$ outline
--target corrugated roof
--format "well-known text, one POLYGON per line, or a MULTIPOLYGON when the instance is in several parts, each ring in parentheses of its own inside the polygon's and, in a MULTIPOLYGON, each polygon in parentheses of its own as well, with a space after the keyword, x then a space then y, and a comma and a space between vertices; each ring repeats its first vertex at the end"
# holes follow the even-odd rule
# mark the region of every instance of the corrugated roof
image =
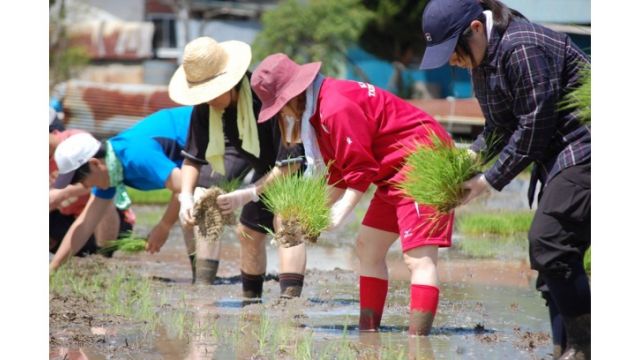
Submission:
POLYGON ((73 80, 67 82, 63 102, 65 117, 64 121, 66 127, 86 130, 101 138, 112 136, 130 127, 143 118, 154 112, 165 108, 179 106, 169 98, 167 86, 134 84, 105 84, 73 80))

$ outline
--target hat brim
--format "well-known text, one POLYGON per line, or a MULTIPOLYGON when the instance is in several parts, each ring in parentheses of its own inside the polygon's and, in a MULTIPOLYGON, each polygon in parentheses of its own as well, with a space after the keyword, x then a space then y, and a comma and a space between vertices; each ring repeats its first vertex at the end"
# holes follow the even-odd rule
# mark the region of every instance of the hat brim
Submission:
POLYGON ((451 57, 455 49, 459 36, 457 35, 439 44, 426 47, 424 55, 421 64, 420 69, 433 69, 441 67, 447 63, 451 57))
POLYGON ((183 65, 178 68, 172 77, 169 84, 169 96, 176 103, 184 105, 196 105, 208 102, 230 90, 242 79, 249 67, 252 55, 250 46, 243 42, 233 40, 219 43, 219 45, 228 53, 228 58, 226 66, 220 75, 206 82, 192 86, 187 82, 186 75, 183 65))
POLYGON ((312 83, 319 72, 322 64, 321 61, 307 64, 300 65, 296 73, 280 92, 271 102, 262 104, 258 119, 258 123, 262 123, 269 120, 274 116, 292 99, 307 89, 312 83))
POLYGON ((63 189, 69 185, 72 184, 72 181, 74 178, 76 172, 75 170, 68 173, 63 174, 59 174, 56 179, 53 187, 56 189, 63 189))

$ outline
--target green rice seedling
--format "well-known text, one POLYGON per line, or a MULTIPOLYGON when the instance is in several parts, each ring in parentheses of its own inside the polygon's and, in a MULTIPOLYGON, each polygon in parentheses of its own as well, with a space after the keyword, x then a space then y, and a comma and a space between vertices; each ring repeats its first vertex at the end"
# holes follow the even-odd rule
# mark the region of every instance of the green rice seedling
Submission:
POLYGON ((312 337, 313 335, 311 331, 303 331, 299 339, 296 340, 296 346, 294 354, 294 359, 301 359, 308 360, 312 359, 312 337))
POLYGON ((110 240, 106 242, 106 246, 100 249, 100 252, 105 253, 111 252, 120 251, 128 253, 134 253, 143 251, 146 249, 147 239, 133 235, 133 232, 130 231, 125 234, 121 234, 120 238, 115 240, 110 240))
POLYGON ((299 173, 294 173, 289 175, 277 177, 267 185, 262 195, 263 202, 270 211, 279 216, 282 225, 274 237, 276 243, 281 246, 286 247, 294 246, 304 241, 315 243, 321 232, 329 226, 329 196, 326 176, 323 174, 311 177, 306 177, 299 173))
POLYGON ((591 120, 591 64, 587 64, 580 70, 580 84, 577 88, 573 89, 568 93, 565 96, 559 103, 559 109, 561 110, 576 109, 578 117, 584 124, 590 124, 591 120))
POLYGON ((485 236, 489 235, 494 236, 508 236, 528 232, 533 218, 534 213, 529 211, 517 211, 515 212, 493 212, 471 213, 458 214, 456 221, 456 225, 458 229, 462 234, 470 236, 485 236))
POLYGON ((127 193, 131 199, 134 204, 167 204, 171 199, 172 193, 169 189, 149 190, 145 191, 127 187, 126 189, 127 193))
POLYGON ((226 193, 229 193, 233 191, 239 189, 242 184, 242 177, 239 177, 228 180, 229 179, 224 179, 217 184, 217 187, 221 189, 226 193))
POLYGON ((589 247, 586 252, 584 258, 583 262, 585 270, 589 277, 591 274, 591 247, 589 247))
POLYGON ((522 234, 518 236, 504 236, 494 237, 472 238, 463 238, 455 244, 455 248, 460 249, 461 254, 473 258, 489 258, 512 259, 522 259, 527 257, 528 251, 528 243, 526 234, 522 234))
POLYGON ((268 315, 265 311, 261 314, 259 326, 256 334, 256 331, 254 331, 255 338, 257 338, 258 344, 258 350, 260 354, 264 354, 272 329, 272 325, 268 315))
POLYGON ((452 144, 445 142, 431 132, 430 137, 432 147, 422 144, 417 144, 415 149, 408 156, 406 162, 408 168, 405 179, 396 185, 406 194, 421 204, 425 204, 433 207, 441 214, 446 214, 456 207, 464 194, 462 183, 481 172, 482 162, 479 156, 474 157, 465 149, 457 148, 452 144))

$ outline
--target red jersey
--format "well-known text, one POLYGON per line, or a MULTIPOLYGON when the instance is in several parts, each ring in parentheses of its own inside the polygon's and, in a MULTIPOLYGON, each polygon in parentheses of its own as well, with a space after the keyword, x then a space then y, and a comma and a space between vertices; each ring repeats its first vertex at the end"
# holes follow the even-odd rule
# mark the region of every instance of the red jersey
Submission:
MULTIPOLYGON (((89 194, 74 198, 67 199, 63 204, 69 204, 58 209, 62 214, 78 216, 84 208, 89 198, 90 194, 89 194)), ((80 133, 86 133, 85 131, 74 129, 69 129, 61 132, 57 131, 52 132, 58 142, 58 143, 73 135, 80 133)), ((58 172, 57 165, 53 156, 49 160, 49 165, 50 185, 54 182, 58 172)))
POLYGON ((322 156, 329 169, 329 184, 342 188, 350 188, 364 192, 372 182, 380 187, 399 180, 401 175, 399 171, 404 164, 405 158, 418 141, 429 144, 428 138, 431 130, 445 141, 451 141, 451 137, 441 125, 431 116, 391 93, 369 84, 355 81, 325 78, 319 91, 317 109, 310 121, 315 130, 322 156))

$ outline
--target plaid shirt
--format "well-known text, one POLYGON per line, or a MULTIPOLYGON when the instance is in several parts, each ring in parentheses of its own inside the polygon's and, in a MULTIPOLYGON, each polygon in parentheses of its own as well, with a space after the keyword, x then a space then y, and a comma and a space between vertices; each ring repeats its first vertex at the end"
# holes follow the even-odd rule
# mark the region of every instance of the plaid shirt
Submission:
POLYGON ((558 101, 562 99, 568 91, 579 85, 580 69, 591 60, 570 40, 566 34, 559 33, 519 18, 512 20, 503 34, 494 29, 490 36, 486 57, 479 66, 473 69, 472 76, 474 90, 486 120, 484 131, 471 147, 474 151, 487 150, 490 157, 500 151, 497 162, 485 173, 486 179, 498 192, 531 163, 535 162, 529 190, 529 202, 531 203, 538 179, 543 185, 561 170, 590 160, 591 129, 579 121, 574 110, 558 111, 558 101))

